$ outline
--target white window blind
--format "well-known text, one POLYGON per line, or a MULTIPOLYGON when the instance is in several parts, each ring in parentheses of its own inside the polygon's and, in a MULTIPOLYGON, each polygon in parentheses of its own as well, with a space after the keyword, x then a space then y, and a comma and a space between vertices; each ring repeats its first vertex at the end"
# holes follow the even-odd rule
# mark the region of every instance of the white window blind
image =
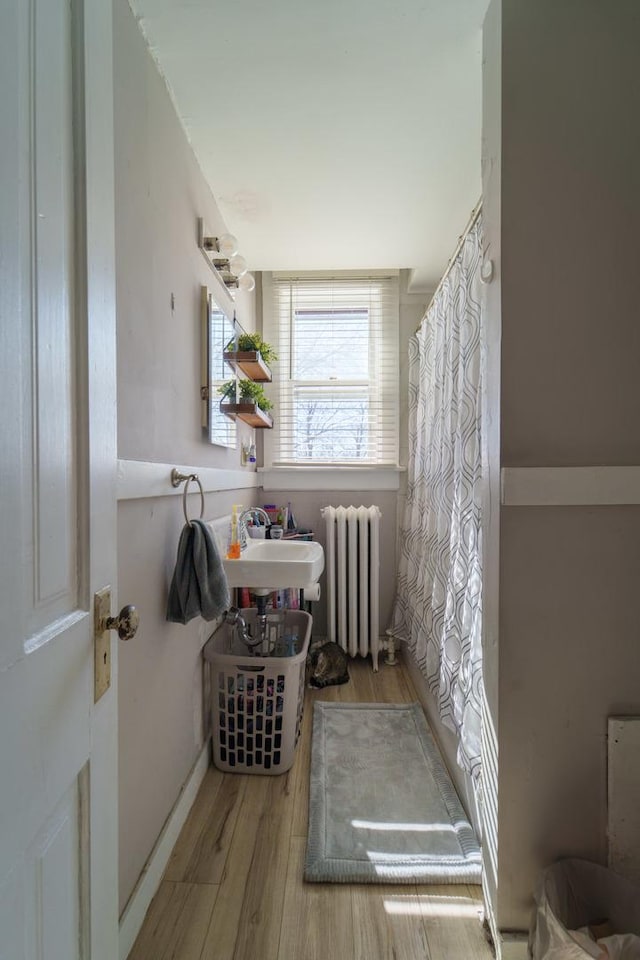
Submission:
POLYGON ((279 359, 274 365, 273 380, 269 393, 274 405, 275 428, 265 440, 266 465, 337 464, 353 465, 398 464, 398 277, 345 277, 325 279, 275 275, 265 277, 263 337, 275 346, 279 359))

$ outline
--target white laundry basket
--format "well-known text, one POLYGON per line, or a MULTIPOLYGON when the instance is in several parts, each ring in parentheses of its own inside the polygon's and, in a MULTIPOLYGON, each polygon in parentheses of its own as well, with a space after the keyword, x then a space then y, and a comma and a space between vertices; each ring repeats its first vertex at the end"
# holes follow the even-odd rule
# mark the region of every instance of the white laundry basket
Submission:
MULTIPOLYGON (((239 637, 234 626, 224 623, 217 629, 205 645, 203 654, 211 666, 211 701, 214 763, 221 771, 260 774, 278 774, 287 771, 293 764, 295 748, 299 737, 304 703, 305 663, 311 635, 312 618, 307 612, 295 610, 283 610, 268 614, 268 638, 275 652, 289 655, 253 656, 239 637)), ((257 610, 252 608, 239 611, 253 634, 257 636, 257 610)))

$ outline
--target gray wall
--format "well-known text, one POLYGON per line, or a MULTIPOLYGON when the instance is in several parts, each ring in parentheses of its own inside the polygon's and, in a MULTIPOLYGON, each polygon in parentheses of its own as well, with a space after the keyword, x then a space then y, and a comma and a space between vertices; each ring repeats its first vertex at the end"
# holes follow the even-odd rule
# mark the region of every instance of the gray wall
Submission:
MULTIPOLYGON (((640 142, 637 52, 640 47, 640 16, 636 0, 566 0, 560 5, 554 0, 493 2, 490 23, 503 23, 496 43, 484 46, 488 72, 499 71, 500 84, 486 85, 484 142, 485 220, 490 236, 500 238, 493 248, 501 290, 501 458, 503 467, 640 464, 640 328, 638 324, 637 224, 640 220, 640 142), (495 158, 502 164, 499 188, 495 190, 495 158)), ((498 918, 501 929, 528 927, 532 892, 542 866, 569 853, 606 861, 606 718, 611 712, 640 712, 636 586, 640 563, 640 507, 528 507, 502 507, 500 518, 499 672, 499 871, 498 918)))
MULTIPOLYGON (((216 625, 197 618, 185 626, 165 622, 166 593, 175 561, 178 538, 183 524, 180 497, 121 501, 118 512, 119 594, 123 602, 134 602, 142 618, 137 636, 119 649, 119 751, 120 911, 124 908, 164 825, 203 746, 209 723, 204 710, 201 649, 216 625)), ((228 513, 236 494, 207 494, 207 518, 228 513)))
MULTIPOLYGON (((213 198, 201 174, 165 88, 125 0, 115 0, 114 9, 116 226, 119 457, 123 459, 240 469, 239 449, 215 448, 204 442, 200 425, 200 287, 217 283, 196 245, 196 217, 204 216, 211 231, 225 230, 213 198)), ((133 642, 119 646, 119 743, 120 909, 124 908, 204 743, 201 648, 212 627, 198 619, 183 627, 164 620, 167 594, 183 519, 180 497, 122 501, 119 505, 118 530, 119 597, 138 606, 142 623, 133 642)), ((238 493, 207 494, 206 517, 226 515, 238 493)), ((237 297, 238 316, 248 330, 255 328, 253 297, 237 297)), ((252 501, 254 490, 244 490, 241 498, 246 505, 252 501)))
MULTIPOLYGON (((204 446, 200 421, 200 285, 207 284, 223 306, 227 306, 247 329, 255 329, 254 294, 236 293, 235 305, 208 266, 197 244, 197 217, 203 217, 212 234, 227 231, 177 117, 166 88, 125 0, 115 0, 114 64, 115 70, 116 253, 118 328, 118 447, 120 458, 235 468, 239 467, 238 451, 204 446)), ((250 429, 240 424, 239 433, 248 437, 250 429)))
POLYGON ((606 719, 609 714, 640 714, 640 657, 637 609, 637 582, 640 569, 640 507, 612 507, 524 508, 503 509, 501 550, 500 693, 500 745, 499 912, 501 928, 522 928, 528 925, 533 887, 542 867, 562 856, 578 856, 606 863, 607 768, 606 719))

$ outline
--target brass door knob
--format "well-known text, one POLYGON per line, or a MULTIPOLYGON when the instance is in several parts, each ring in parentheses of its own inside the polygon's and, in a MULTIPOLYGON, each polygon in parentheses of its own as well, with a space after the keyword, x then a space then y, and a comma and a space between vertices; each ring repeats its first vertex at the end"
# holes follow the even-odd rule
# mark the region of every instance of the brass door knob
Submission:
POLYGON ((119 638, 124 641, 128 641, 134 637, 137 631, 140 620, 139 614, 134 605, 128 605, 123 607, 117 617, 108 617, 105 622, 105 629, 110 630, 117 630, 119 638))

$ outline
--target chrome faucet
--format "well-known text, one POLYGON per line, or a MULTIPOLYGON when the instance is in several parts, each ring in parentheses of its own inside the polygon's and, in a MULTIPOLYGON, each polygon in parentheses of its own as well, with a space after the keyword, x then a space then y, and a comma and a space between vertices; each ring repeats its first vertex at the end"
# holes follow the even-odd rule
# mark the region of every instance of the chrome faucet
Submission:
POLYGON ((265 525, 267 528, 272 525, 269 516, 263 508, 257 506, 253 506, 243 511, 240 515, 238 521, 240 532, 241 548, 246 547, 247 533, 246 521, 251 517, 259 517, 264 520, 265 525))

